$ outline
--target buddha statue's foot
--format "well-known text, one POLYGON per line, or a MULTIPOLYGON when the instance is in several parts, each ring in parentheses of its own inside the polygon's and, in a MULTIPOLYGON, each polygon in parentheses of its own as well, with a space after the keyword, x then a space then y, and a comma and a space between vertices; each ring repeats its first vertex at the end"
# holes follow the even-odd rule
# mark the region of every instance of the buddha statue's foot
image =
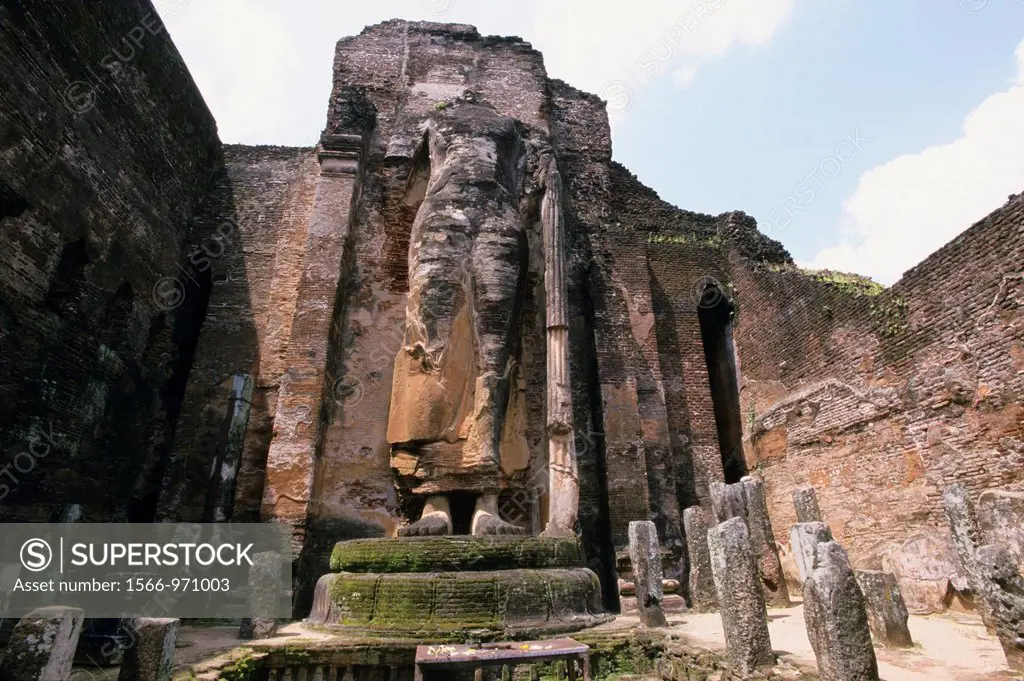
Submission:
POLYGON ((398 536, 440 536, 451 535, 453 531, 449 501, 445 495, 429 496, 420 519, 406 527, 398 529, 398 536))
POLYGON ((500 519, 497 507, 498 496, 494 494, 483 494, 477 500, 472 521, 471 534, 475 536, 492 536, 523 535, 528 533, 526 529, 500 519))

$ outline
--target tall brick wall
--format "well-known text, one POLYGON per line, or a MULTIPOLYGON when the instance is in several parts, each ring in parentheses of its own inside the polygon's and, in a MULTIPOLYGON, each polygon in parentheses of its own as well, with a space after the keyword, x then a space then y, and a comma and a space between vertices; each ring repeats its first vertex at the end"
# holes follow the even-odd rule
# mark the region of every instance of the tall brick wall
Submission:
POLYGON ((790 269, 776 271, 735 255, 730 266, 740 306, 736 340, 742 364, 742 394, 748 464, 764 474, 775 528, 781 542, 795 515, 789 495, 796 485, 811 483, 817 488, 821 507, 837 538, 847 545, 858 565, 902 570, 918 610, 941 608, 942 579, 928 563, 954 570, 948 552, 948 531, 941 505, 941 490, 954 482, 965 482, 974 494, 991 487, 1024 488, 1024 352, 1021 305, 1024 292, 1024 198, 1019 195, 905 274, 891 289, 880 293, 849 283, 828 282, 790 269))
POLYGON ((212 286, 206 318, 200 335, 170 461, 163 485, 160 513, 165 517, 193 521, 211 520, 207 498, 220 479, 219 468, 211 475, 219 451, 222 456, 232 377, 249 374, 255 383, 237 484, 234 520, 258 520, 266 460, 282 374, 286 369, 285 349, 296 304, 318 168, 314 151, 309 148, 224 146, 224 166, 217 174, 195 220, 197 235, 203 235, 193 246, 197 267, 208 273, 212 286))
POLYGON ((178 291, 163 278, 192 271, 186 259, 191 219, 220 154, 215 124, 178 53, 148 0, 111 2, 12 0, 0 8, 0 237, 0 425, 0 521, 44 520, 67 504, 83 504, 85 520, 148 520, 153 518, 163 465, 206 301, 200 294, 174 307, 165 303, 178 291))

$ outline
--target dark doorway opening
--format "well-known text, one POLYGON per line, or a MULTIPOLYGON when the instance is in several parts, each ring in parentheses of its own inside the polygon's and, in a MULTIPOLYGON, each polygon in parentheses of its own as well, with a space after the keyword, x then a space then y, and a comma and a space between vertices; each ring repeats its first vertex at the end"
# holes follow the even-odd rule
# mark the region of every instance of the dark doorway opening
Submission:
POLYGON ((0 180, 0 222, 5 218, 15 218, 20 216, 29 208, 29 204, 8 185, 4 182, 0 180))
POLYGON ((733 307, 718 283, 709 283, 702 291, 698 309, 699 320, 721 455, 726 483, 736 483, 747 473, 742 444, 742 425, 732 327, 733 307))

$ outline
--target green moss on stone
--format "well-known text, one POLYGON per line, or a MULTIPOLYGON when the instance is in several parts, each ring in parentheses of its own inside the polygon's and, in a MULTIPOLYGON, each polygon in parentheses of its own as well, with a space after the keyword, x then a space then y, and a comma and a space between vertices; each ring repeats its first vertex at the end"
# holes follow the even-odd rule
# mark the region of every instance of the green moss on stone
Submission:
POLYGON ((332 572, 342 571, 356 573, 418 573, 456 571, 486 571, 521 568, 564 568, 581 567, 585 565, 581 548, 577 540, 569 538, 518 537, 514 538, 456 536, 446 537, 357 539, 338 543, 333 550, 330 563, 332 572))
POLYGON ((334 621, 324 623, 371 632, 387 632, 418 637, 457 634, 461 637, 461 632, 505 632, 515 629, 565 629, 567 624, 585 626, 599 611, 598 600, 599 582, 593 572, 585 568, 384 574, 340 572, 335 576, 329 592, 334 621))

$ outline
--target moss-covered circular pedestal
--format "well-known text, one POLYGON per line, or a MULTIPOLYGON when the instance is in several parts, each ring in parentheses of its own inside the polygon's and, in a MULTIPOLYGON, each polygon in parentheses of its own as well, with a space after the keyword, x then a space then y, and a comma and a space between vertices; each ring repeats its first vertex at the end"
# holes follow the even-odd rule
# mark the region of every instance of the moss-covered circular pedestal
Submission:
POLYGON ((338 543, 331 556, 331 572, 318 580, 308 627, 351 632, 357 635, 413 637, 431 640, 521 638, 578 630, 610 619, 601 606, 598 575, 585 566, 581 549, 576 539, 528 537, 487 537, 457 536, 354 540, 338 543))

